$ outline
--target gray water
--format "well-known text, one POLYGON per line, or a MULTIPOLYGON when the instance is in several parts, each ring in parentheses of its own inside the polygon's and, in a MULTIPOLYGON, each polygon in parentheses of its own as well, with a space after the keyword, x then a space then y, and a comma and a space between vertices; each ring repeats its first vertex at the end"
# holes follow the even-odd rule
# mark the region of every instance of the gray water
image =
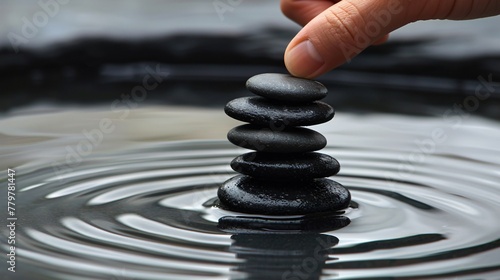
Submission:
MULTIPOLYGON (((498 279, 500 272, 500 225, 497 220, 500 209, 500 151, 497 144, 500 134, 497 123, 483 118, 470 116, 466 118, 418 117, 384 114, 359 115, 339 112, 333 122, 313 127, 327 136, 329 144, 322 152, 336 157, 343 167, 335 179, 351 190, 353 199, 350 207, 337 216, 350 220, 350 224, 335 230, 317 231, 277 230, 264 226, 252 230, 240 229, 222 230, 218 224, 220 217, 252 215, 224 211, 216 206, 216 190, 221 183, 235 174, 228 166, 231 159, 246 151, 228 144, 223 135, 234 123, 225 119, 219 111, 197 110, 148 107, 135 111, 126 121, 129 126, 120 126, 103 140, 102 145, 69 168, 54 169, 54 162, 63 162, 68 153, 67 147, 76 147, 83 140, 82 129, 90 130, 98 119, 111 115, 105 110, 77 110, 66 112, 7 115, 0 124, 2 140, 11 140, 1 147, 2 164, 17 170, 17 271, 15 275, 1 271, 11 279, 399 279, 498 279), (75 116, 73 132, 63 129, 65 120, 55 127, 48 125, 54 119, 61 120, 67 114, 75 116), (190 123, 196 123, 205 129, 184 129, 190 123), (177 122, 169 122, 167 116, 176 116, 177 122), (30 126, 22 118, 31 118, 33 122, 30 126), (219 125, 209 132, 214 121, 219 125), (140 127, 155 127, 149 130, 140 127)), ((3 227, 1 243, 5 250, 8 231, 3 227)), ((1 184, 6 185, 6 172, 2 172, 1 184)), ((301 217, 272 217, 288 220, 301 217)))
MULTIPOLYGON (((229 212, 217 207, 216 190, 226 180, 236 174, 228 167, 232 158, 247 151, 230 145, 225 139, 226 131, 238 124, 221 113, 224 102, 247 93, 243 87, 245 79, 257 73, 283 71, 282 52, 299 27, 281 15, 277 1, 244 1, 220 17, 211 1, 108 0, 70 1, 29 36, 18 54, 6 35, 10 32, 22 35, 23 17, 30 21, 45 10, 33 1, 9 0, 0 3, 0 66, 2 89, 0 128, 0 186, 8 186, 7 168, 16 169, 16 273, 10 273, 6 262, 0 271, 0 279, 116 279, 489 279, 500 280, 500 164, 498 98, 499 17, 464 22, 444 21, 417 22, 394 32, 385 47, 374 48, 340 69, 321 77, 331 90, 327 101, 339 110, 333 121, 313 128, 326 135, 329 145, 322 151, 337 158, 343 167, 334 179, 350 189, 353 199, 349 208, 342 212, 301 217, 261 217, 229 212), (165 85, 149 95, 146 101, 116 112, 110 104, 142 82, 147 66, 155 69, 159 64, 165 85), (109 120, 113 130, 92 143, 85 134, 97 131, 102 120, 109 120), (477 100, 478 76, 490 81, 483 85, 493 96, 477 100), (176 106, 210 106, 216 110, 176 106), (294 225, 285 230, 279 225, 284 221, 294 225)), ((7 227, 0 228, 2 252, 9 252, 7 227)), ((2 194, 0 209, 6 222, 7 198, 2 194)))

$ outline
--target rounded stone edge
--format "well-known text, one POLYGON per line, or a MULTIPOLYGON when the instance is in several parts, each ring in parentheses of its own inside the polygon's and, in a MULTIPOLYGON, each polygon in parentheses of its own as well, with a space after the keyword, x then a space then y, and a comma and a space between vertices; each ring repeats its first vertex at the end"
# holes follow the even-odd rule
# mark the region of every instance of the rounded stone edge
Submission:
POLYGON ((328 90, 326 86, 317 81, 293 76, 288 74, 278 73, 263 73, 250 77, 246 82, 246 88, 251 92, 257 95, 267 98, 280 101, 296 103, 305 102, 310 102, 320 100, 324 98, 328 95, 328 90), (303 83, 305 87, 301 90, 295 89, 291 90, 286 88, 277 89, 276 85, 291 84, 295 82, 298 83, 303 83), (265 87, 258 87, 263 84, 262 81, 256 81, 254 80, 265 79, 263 76, 276 76, 267 78, 270 80, 276 80, 276 83, 265 83, 265 87), (287 91, 287 90, 294 93, 289 95, 281 93, 287 91), (308 90, 308 86, 311 86, 315 88, 314 90, 308 90), (292 82, 288 81, 284 81, 287 79, 292 80, 292 82))
POLYGON ((329 155, 321 153, 315 152, 284 154, 260 152, 256 151, 239 155, 232 160, 230 164, 231 168, 236 172, 256 178, 260 178, 272 181, 289 181, 298 180, 300 181, 333 176, 339 173, 341 168, 340 164, 337 159, 329 155), (291 166, 293 161, 300 163, 304 165, 296 168, 275 167, 274 165, 280 166, 286 164, 291 166), (275 157, 275 159, 268 159, 262 163, 258 163, 254 160, 259 157, 275 157), (304 160, 299 157, 305 158, 313 155, 317 158, 304 160), (321 167, 314 167, 315 164, 321 165, 321 167), (303 166, 309 162, 311 166, 303 166), (246 157, 251 157, 254 159, 246 159, 246 157), (325 168, 325 166, 330 164, 332 165, 325 168))
POLYGON ((318 151, 327 146, 327 139, 319 132, 307 128, 299 127, 291 127, 281 131, 273 131, 263 127, 251 124, 245 124, 232 128, 227 134, 227 139, 233 144, 240 147, 261 152, 276 153, 280 153, 284 154, 289 153, 302 153, 318 151), (272 141, 262 140, 263 137, 255 139, 244 137, 239 138, 234 136, 236 135, 238 129, 250 129, 257 130, 250 134, 255 134, 259 132, 264 133, 283 134, 287 132, 295 133, 292 130, 296 130, 297 134, 300 134, 300 130, 310 133, 310 137, 318 137, 318 145, 316 146, 309 145, 311 148, 306 148, 295 145, 292 147, 282 144, 272 143, 272 141))
MULTIPOLYGON (((305 215, 309 214, 339 211, 348 208, 351 202, 351 192, 341 184, 335 181, 328 179, 315 179, 318 180, 327 180, 334 184, 335 184, 335 189, 345 195, 345 199, 334 208, 316 209, 304 207, 302 203, 298 206, 286 205, 280 205, 276 206, 271 203, 267 205, 259 205, 262 203, 257 203, 253 200, 249 203, 240 199, 234 199, 230 201, 225 198, 233 195, 224 195, 224 192, 228 193, 227 188, 233 187, 241 185, 241 180, 253 180, 252 177, 244 175, 237 175, 224 182, 221 187, 220 186, 217 193, 219 200, 219 204, 220 208, 230 211, 253 214, 260 214, 273 216, 292 215, 305 215)), ((314 203, 311 199, 310 204, 314 203)))
POLYGON ((276 103, 269 99, 258 96, 248 96, 234 99, 228 102, 224 107, 224 111, 227 116, 240 121, 262 126, 275 127, 287 127, 310 126, 321 124, 331 121, 335 116, 335 109, 327 103, 320 101, 314 101, 306 104, 317 106, 317 108, 308 108, 302 107, 298 104, 276 103), (320 113, 313 114, 299 118, 295 115, 300 110, 312 112, 319 108, 319 109, 324 111, 320 113), (277 106, 291 106, 288 108, 280 108, 277 106), (235 105, 245 106, 246 108, 239 108, 235 105), (258 110, 267 111, 263 113, 257 113, 258 110), (250 103, 260 102, 265 104, 252 104, 250 103), (246 102, 246 104, 237 104, 240 102, 246 102), (295 112, 291 113, 289 112, 295 110, 295 112), (282 113, 287 110, 287 113, 282 113))

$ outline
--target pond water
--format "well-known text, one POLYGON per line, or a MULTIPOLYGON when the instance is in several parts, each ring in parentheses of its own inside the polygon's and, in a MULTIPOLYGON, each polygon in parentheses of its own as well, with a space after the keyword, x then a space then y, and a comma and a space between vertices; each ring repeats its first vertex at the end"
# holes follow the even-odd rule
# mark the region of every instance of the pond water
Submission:
MULTIPOLYGON (((276 1, 225 1, 236 6, 222 14, 214 8, 214 1, 114 0, 58 1, 57 12, 45 15, 47 10, 32 1, 10 0, 0 3, 0 90, 0 186, 8 186, 8 168, 15 170, 16 194, 2 194, 0 202, 1 215, 8 224, 7 197, 15 197, 16 274, 8 271, 9 262, 0 271, 1 279, 123 280, 150 279, 500 279, 500 125, 500 59, 498 26, 500 17, 463 22, 433 21, 414 23, 393 33, 389 43, 369 49, 351 62, 319 78, 331 91, 325 100, 338 111, 333 121, 312 128, 324 134, 329 144, 322 152, 337 158, 343 168, 334 178, 352 191, 352 204, 344 212, 306 216, 263 217, 226 211, 217 207, 216 188, 236 173, 229 168, 230 160, 247 151, 233 146, 225 138, 226 132, 239 123, 222 114, 223 105, 233 98, 249 95, 243 86, 247 78, 263 72, 283 72, 283 50, 299 28, 281 14, 276 1), (150 74, 157 83, 141 100, 132 103, 129 96, 150 74), (14 33, 24 38, 18 46, 10 40, 14 33), (38 24, 26 35, 28 23, 38 24)), ((10 252, 8 238, 14 233, 6 226, 0 230, 2 252, 10 252)))
MULTIPOLYGON (((235 124, 218 110, 202 110, 147 107, 133 112, 126 127, 117 124, 115 133, 107 135, 89 154, 78 153, 78 147, 88 139, 81 131, 92 132, 97 120, 112 116, 107 110, 98 109, 37 113, 29 116, 12 114, 1 122, 3 139, 11 139, 0 151, 17 159, 16 163, 1 163, 16 169, 18 226, 16 231, 17 251, 17 279, 414 279, 496 279, 500 272, 500 247, 498 215, 500 211, 500 150, 497 145, 500 134, 497 122, 479 117, 416 117, 377 113, 362 115, 339 111, 333 122, 313 127, 327 137, 329 144, 322 152, 336 157, 343 167, 335 179, 351 190, 353 199, 349 208, 333 217, 310 217, 321 224, 308 230, 280 230, 266 224, 244 223, 228 228, 220 227, 219 218, 247 215, 225 211, 216 206, 216 192, 221 183, 235 174, 229 167, 229 161, 246 150, 231 145, 223 139, 225 131, 235 124), (68 113, 76 120, 74 131, 48 125, 52 120, 64 118, 68 113), (208 133, 182 128, 195 122, 208 133), (21 119, 27 117, 34 120, 29 126, 21 119), (165 121, 159 130, 158 124, 176 116, 176 122, 165 121), (212 123, 219 123, 210 133, 212 123)), ((9 232, 2 228, 2 248, 9 232)), ((274 217, 274 219, 296 220, 301 217, 274 217)), ((3 171, 1 184, 6 185, 6 175, 3 171)))

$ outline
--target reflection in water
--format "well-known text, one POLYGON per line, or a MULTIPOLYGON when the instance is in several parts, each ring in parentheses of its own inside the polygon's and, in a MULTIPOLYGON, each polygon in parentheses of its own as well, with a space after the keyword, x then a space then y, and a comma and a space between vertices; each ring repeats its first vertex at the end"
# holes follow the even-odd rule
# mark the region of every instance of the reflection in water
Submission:
POLYGON ((307 233, 285 234, 244 234, 234 234, 231 238, 233 242, 229 250, 234 253, 238 259, 244 260, 244 262, 238 265, 234 270, 245 273, 245 279, 282 279, 286 280, 311 279, 320 279, 325 262, 330 258, 328 254, 328 249, 338 244, 338 239, 333 236, 323 234, 307 233))
MULTIPOLYGON (((310 232, 324 232, 336 230, 345 227, 350 223, 350 219, 348 217, 341 215, 345 212, 334 212, 332 213, 325 213, 313 214, 292 218, 288 218, 240 216, 225 216, 219 219, 218 228, 226 232, 233 233, 260 233, 264 231, 271 232, 310 232)), ((357 207, 352 207, 356 204, 352 202, 351 207, 355 208, 357 207)))
MULTIPOLYGON (((287 280, 308 279, 320 279, 326 260, 331 259, 327 251, 340 241, 334 236, 318 233, 336 230, 346 226, 350 223, 349 218, 336 213, 326 213, 295 218, 283 218, 231 216, 226 216, 219 219, 218 227, 223 231, 235 234, 231 237, 233 241, 228 251, 236 253, 236 258, 244 261, 231 270, 244 273, 246 279, 283 279, 287 280)), ((234 279, 241 279, 238 273, 234 279)))

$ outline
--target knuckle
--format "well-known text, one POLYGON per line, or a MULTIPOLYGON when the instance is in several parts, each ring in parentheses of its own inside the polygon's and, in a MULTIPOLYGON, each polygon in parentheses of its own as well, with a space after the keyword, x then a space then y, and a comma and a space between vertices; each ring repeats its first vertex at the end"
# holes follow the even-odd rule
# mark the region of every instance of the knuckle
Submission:
POLYGON ((348 48, 353 48, 360 49, 356 42, 356 35, 359 29, 358 28, 359 24, 354 20, 354 16, 345 10, 341 10, 335 9, 328 12, 324 14, 327 27, 324 31, 328 34, 322 38, 328 38, 328 44, 342 44, 348 48))

